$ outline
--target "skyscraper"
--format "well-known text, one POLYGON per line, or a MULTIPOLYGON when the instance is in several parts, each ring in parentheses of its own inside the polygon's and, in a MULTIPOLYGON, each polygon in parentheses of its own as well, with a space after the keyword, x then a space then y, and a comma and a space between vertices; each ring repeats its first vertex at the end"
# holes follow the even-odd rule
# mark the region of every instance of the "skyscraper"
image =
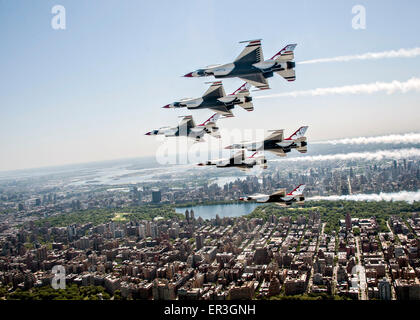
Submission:
POLYGON ((146 232, 145 227, 142 223, 141 225, 139 225, 138 229, 139 237, 143 239, 144 238, 146 237, 146 232))
POLYGON ((152 202, 155 203, 159 203, 161 200, 161 191, 157 189, 153 190, 152 191, 152 202))
POLYGON ((203 246, 204 239, 203 235, 197 235, 196 238, 196 246, 197 250, 200 250, 203 246))
POLYGON ((391 286, 389 282, 386 278, 383 278, 383 279, 379 281, 378 286, 379 292, 379 296, 381 300, 391 300, 391 286))
POLYGON ((348 231, 351 230, 352 226, 352 222, 350 213, 348 212, 347 212, 345 220, 346 226, 346 228, 348 231))

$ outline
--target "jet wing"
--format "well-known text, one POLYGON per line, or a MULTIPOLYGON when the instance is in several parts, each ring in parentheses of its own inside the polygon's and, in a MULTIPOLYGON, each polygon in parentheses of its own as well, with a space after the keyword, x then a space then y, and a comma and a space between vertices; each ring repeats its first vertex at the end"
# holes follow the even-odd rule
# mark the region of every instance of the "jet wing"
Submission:
POLYGON ((225 149, 246 149, 249 151, 261 150, 264 147, 263 142, 258 141, 252 142, 251 142, 247 141, 249 142, 244 142, 237 144, 230 145, 225 147, 225 149))
POLYGON ((213 107, 209 108, 217 113, 222 115, 226 117, 234 117, 233 113, 225 107, 223 106, 216 106, 218 107, 213 107))
POLYGON ((271 195, 272 196, 274 196, 285 197, 286 193, 286 189, 284 188, 277 190, 276 192, 271 195))
POLYGON ((179 123, 179 127, 186 126, 188 128, 195 128, 196 126, 194 121, 191 115, 187 116, 184 116, 180 122, 179 123))
POLYGON ((245 150, 240 150, 240 151, 234 154, 230 159, 233 163, 234 164, 241 164, 245 158, 245 150))
POLYGON ((243 42, 248 42, 248 44, 234 61, 235 63, 246 64, 252 64, 260 62, 264 60, 261 45, 261 40, 253 40, 251 41, 245 41, 243 42))
POLYGON ((249 83, 257 88, 261 90, 264 90, 269 89, 269 85, 265 77, 260 73, 255 73, 257 74, 253 74, 242 76, 240 78, 245 81, 249 83))
POLYGON ((225 158, 217 159, 210 160, 204 163, 198 164, 202 166, 207 165, 212 165, 223 166, 234 163, 240 164, 244 158, 245 151, 243 150, 241 150, 229 158, 225 158))
POLYGON ((269 149, 265 150, 275 154, 276 155, 281 157, 285 157, 286 155, 286 153, 282 150, 284 149, 279 148, 277 149, 269 149))
POLYGON ((275 204, 280 207, 284 207, 283 208, 287 207, 291 205, 291 203, 287 202, 276 202, 275 204))
POLYGON ((209 160, 203 163, 199 163, 198 166, 223 166, 227 163, 229 163, 229 159, 224 158, 222 159, 217 159, 209 160))
POLYGON ((162 131, 165 136, 165 137, 169 137, 176 136, 179 131, 178 128, 167 128, 162 131))
POLYGON ((268 195, 259 194, 257 195, 250 196, 247 198, 251 198, 250 199, 260 203, 264 203, 268 201, 270 198, 270 196, 268 195))
POLYGON ((286 189, 282 188, 277 191, 269 196, 269 200, 272 202, 280 202, 284 201, 284 197, 286 196, 286 189))
POLYGON ((223 85, 221 81, 216 81, 218 82, 213 82, 211 86, 208 89, 202 96, 203 100, 216 99, 226 96, 223 85))
POLYGON ((271 134, 264 139, 264 141, 272 140, 275 141, 282 141, 283 139, 283 134, 284 130, 282 129, 280 130, 273 130, 271 134))

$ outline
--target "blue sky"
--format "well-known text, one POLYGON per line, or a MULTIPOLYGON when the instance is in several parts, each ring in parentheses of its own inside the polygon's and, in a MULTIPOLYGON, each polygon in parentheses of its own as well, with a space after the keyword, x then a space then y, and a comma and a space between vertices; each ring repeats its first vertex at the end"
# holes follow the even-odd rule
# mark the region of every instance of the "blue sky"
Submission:
MULTIPOLYGON (((296 61, 387 50, 418 47, 420 24, 418 17, 420 2, 408 0, 398 1, 383 0, 355 1, 314 0, 280 1, 210 1, 64 0, 0 0, 0 125, 1 147, 0 170, 4 170, 154 155, 157 143, 154 137, 143 136, 146 131, 165 125, 176 124, 179 115, 192 114, 198 122, 213 114, 208 111, 165 110, 160 107, 181 98, 200 96, 213 78, 190 79, 179 76, 208 64, 231 62, 243 48, 241 40, 262 38, 264 55, 267 59, 288 43, 297 43, 296 61), (367 14, 367 29, 355 30, 351 27, 352 7, 357 4, 365 5, 367 14), (51 8, 58 3, 66 8, 66 30, 51 29, 51 8)), ((420 111, 417 92, 407 93, 316 97, 282 98, 255 100, 255 112, 235 111, 236 117, 219 123, 226 128, 284 129, 290 131, 302 125, 309 125, 308 136, 311 140, 419 131, 420 111)), ((278 76, 270 79, 271 93, 394 80, 404 81, 420 75, 420 57, 407 59, 390 59, 307 65, 297 66, 297 82, 288 83, 278 76)), ((224 84, 227 93, 233 91, 243 83, 238 79, 225 79, 224 84)), ((254 96, 266 94, 256 92, 254 96)))

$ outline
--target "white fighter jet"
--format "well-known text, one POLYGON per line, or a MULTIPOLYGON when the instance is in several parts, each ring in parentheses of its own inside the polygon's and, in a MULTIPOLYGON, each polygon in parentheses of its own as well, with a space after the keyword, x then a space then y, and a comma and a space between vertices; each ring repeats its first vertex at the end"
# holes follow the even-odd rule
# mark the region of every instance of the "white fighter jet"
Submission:
POLYGON ((279 156, 285 157, 284 156, 293 149, 295 149, 301 153, 307 153, 307 139, 304 135, 308 128, 308 126, 301 126, 297 131, 287 138, 283 138, 283 130, 273 130, 271 134, 262 141, 251 142, 247 142, 239 144, 234 144, 230 146, 225 147, 225 149, 245 149, 249 151, 269 151, 279 156))
POLYGON ((297 45, 295 44, 289 44, 277 53, 270 59, 264 60, 261 44, 261 39, 255 40, 242 41, 241 43, 248 43, 238 57, 231 63, 215 65, 193 71, 183 76, 186 77, 198 77, 213 76, 217 79, 222 78, 230 78, 237 77, 247 82, 261 90, 269 89, 269 85, 266 79, 273 76, 274 72, 280 75, 288 81, 295 81, 296 77, 295 72, 294 51, 297 45))
POLYGON ((256 152, 249 157, 245 157, 245 150, 241 150, 229 158, 221 159, 210 160, 206 162, 198 164, 198 166, 215 166, 219 168, 223 168, 234 167, 238 168, 241 170, 245 171, 253 168, 254 166, 259 165, 264 169, 268 168, 267 167, 267 161, 264 155, 256 152))
POLYGON ((250 96, 249 87, 251 86, 245 83, 232 94, 226 95, 221 81, 217 81, 212 83, 208 90, 204 93, 202 97, 196 98, 186 98, 164 106, 163 108, 181 108, 185 107, 190 110, 205 109, 210 109, 227 117, 232 117, 234 116, 231 110, 237 105, 248 111, 253 111, 252 97, 250 96))
POLYGON ((249 202, 268 203, 272 203, 270 202, 276 203, 281 206, 289 206, 295 203, 299 204, 303 204, 305 199, 303 193, 305 185, 301 184, 291 192, 286 194, 286 189, 280 189, 274 193, 270 195, 259 194, 245 197, 242 197, 238 200, 242 201, 249 202))
POLYGON ((162 127, 158 129, 148 132, 144 135, 163 135, 166 137, 174 137, 183 136, 195 139, 197 142, 202 141, 205 134, 208 134, 216 138, 221 138, 219 131, 219 129, 216 125, 217 120, 222 116, 217 113, 201 124, 196 125, 191 115, 184 116, 178 125, 173 127, 162 127))

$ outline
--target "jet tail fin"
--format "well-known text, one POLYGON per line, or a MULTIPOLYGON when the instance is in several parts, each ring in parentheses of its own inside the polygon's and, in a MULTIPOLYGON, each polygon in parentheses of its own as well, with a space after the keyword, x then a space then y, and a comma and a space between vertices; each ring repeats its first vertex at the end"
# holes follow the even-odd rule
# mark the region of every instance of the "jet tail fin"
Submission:
POLYGON ((303 184, 301 184, 292 191, 287 195, 291 195, 296 196, 298 195, 302 195, 305 188, 305 185, 303 184))
POLYGON ((244 84, 232 93, 229 95, 234 95, 236 96, 244 102, 240 104, 239 105, 247 111, 252 111, 254 110, 252 101, 252 97, 250 97, 250 93, 249 88, 250 90, 251 86, 248 82, 245 82, 244 84))
POLYGON ((232 93, 229 95, 239 95, 237 94, 249 95, 249 90, 251 86, 248 82, 246 82, 243 84, 236 90, 232 93))
POLYGON ((213 115, 208 119, 198 126, 206 126, 206 127, 213 124, 216 124, 217 120, 221 117, 221 114, 217 113, 216 113, 213 115))
POLYGON ((285 139, 286 140, 295 140, 304 137, 305 134, 308 128, 308 126, 302 126, 292 134, 289 138, 285 139))
POLYGON ((296 74, 294 69, 295 65, 295 62, 293 62, 294 58, 294 51, 297 45, 298 44, 289 44, 277 53, 272 57, 272 60, 276 60, 278 62, 286 62, 288 67, 281 71, 276 72, 288 81, 291 82, 296 80, 296 74))
POLYGON ((217 120, 221 117, 221 114, 217 113, 216 113, 207 120, 198 126, 203 127, 205 127, 205 131, 212 136, 219 139, 221 138, 219 131, 219 129, 216 125, 217 120))
POLYGON ((290 44, 288 45, 278 52, 271 58, 271 60, 282 61, 280 62, 290 61, 294 60, 294 51, 297 45, 298 44, 290 44))

